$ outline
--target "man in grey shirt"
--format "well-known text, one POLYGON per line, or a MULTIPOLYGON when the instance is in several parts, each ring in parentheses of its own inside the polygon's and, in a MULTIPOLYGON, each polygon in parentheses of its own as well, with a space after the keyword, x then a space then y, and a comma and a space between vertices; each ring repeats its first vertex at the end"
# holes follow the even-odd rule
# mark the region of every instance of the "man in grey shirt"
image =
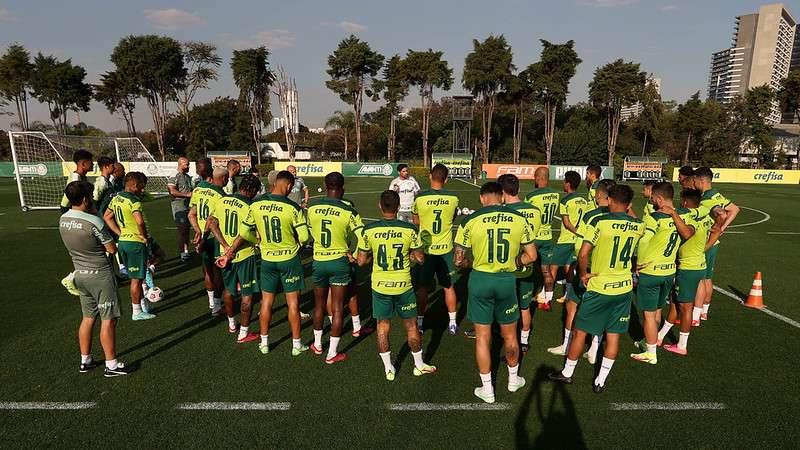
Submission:
POLYGON ((297 170, 295 166, 290 165, 286 168, 295 177, 295 181, 291 191, 288 193, 288 198, 293 201, 302 208, 306 207, 308 202, 309 196, 308 188, 303 179, 297 176, 297 170))
POLYGON ((74 283, 79 292, 83 317, 78 332, 81 357, 79 372, 83 373, 87 372, 96 366, 91 357, 91 350, 93 327, 98 315, 101 321, 100 338, 105 358, 105 378, 130 374, 130 369, 125 367, 123 363, 116 360, 115 347, 115 331, 120 312, 116 282, 112 267, 106 253, 115 254, 117 249, 111 235, 101 219, 89 212, 92 204, 93 186, 85 181, 73 181, 66 186, 65 195, 71 208, 60 217, 59 224, 60 236, 71 257, 74 268, 74 283))
POLYGON ((189 251, 189 234, 190 226, 188 218, 189 203, 195 183, 188 173, 189 169, 189 159, 181 156, 178 160, 178 169, 176 174, 168 179, 167 186, 172 199, 171 206, 174 219, 177 231, 177 238, 181 261, 186 262, 191 259, 191 255, 189 251))

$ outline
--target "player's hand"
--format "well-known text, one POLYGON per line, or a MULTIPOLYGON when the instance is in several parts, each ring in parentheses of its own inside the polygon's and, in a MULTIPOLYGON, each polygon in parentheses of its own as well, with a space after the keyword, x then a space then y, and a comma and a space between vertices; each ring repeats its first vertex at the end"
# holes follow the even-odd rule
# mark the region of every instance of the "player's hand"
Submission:
POLYGON ((226 267, 230 261, 230 257, 226 254, 217 258, 215 261, 215 265, 221 269, 226 267))
POLYGON ((192 240, 192 244, 193 244, 196 246, 200 244, 201 240, 201 234, 195 234, 195 235, 192 240))
POLYGON ((588 283, 590 279, 598 275, 597 273, 586 273, 585 275, 581 276, 581 282, 582 282, 584 286, 588 286, 588 283))
POLYGON ((346 255, 350 263, 355 263, 356 261, 356 260, 351 253, 347 253, 346 255))
POLYGON ((200 254, 202 253, 205 242, 201 239, 196 243, 195 248, 196 253, 200 254))
POLYGON ((651 264, 649 263, 641 263, 643 264, 638 264, 636 267, 636 272, 638 275, 638 272, 647 267, 651 264))
POLYGON ((674 206, 668 203, 664 203, 660 205, 659 206, 659 212, 661 212, 669 215, 673 215, 675 212, 674 206))

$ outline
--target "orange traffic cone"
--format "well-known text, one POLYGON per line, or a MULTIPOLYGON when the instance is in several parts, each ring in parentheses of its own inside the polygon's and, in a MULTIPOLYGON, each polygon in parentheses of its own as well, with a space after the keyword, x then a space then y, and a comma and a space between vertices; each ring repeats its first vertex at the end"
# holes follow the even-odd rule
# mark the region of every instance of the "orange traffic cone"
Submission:
POLYGON ((767 306, 763 304, 761 272, 756 272, 750 292, 747 299, 744 303, 744 306, 761 309, 760 308, 767 306))

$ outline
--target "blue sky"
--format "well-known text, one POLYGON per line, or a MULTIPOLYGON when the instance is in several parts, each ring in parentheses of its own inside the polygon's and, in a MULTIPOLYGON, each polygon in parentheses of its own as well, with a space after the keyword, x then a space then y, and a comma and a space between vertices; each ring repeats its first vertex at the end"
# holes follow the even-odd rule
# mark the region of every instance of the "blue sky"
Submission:
MULTIPOLYGON (((218 80, 196 98, 201 102, 220 96, 237 96, 229 71, 231 49, 262 45, 271 48, 271 64, 282 66, 296 78, 300 96, 300 122, 313 128, 321 126, 332 111, 349 107, 324 87, 326 59, 340 39, 354 32, 387 57, 411 49, 442 49, 456 76, 455 88, 447 94, 463 94, 459 83, 465 55, 470 51, 473 38, 483 39, 490 34, 504 34, 512 45, 516 67, 523 68, 538 59, 541 37, 555 43, 575 39, 577 51, 583 62, 571 84, 569 102, 585 101, 587 85, 596 67, 618 58, 640 62, 643 69, 662 79, 662 98, 682 101, 699 89, 704 97, 711 52, 729 46, 734 16, 755 12, 762 2, 735 0, 480 0, 407 0, 401 1, 323 0, 263 1, 241 0, 216 1, 212 0, 156 2, 77 0, 70 1, 0 0, 0 48, 19 41, 34 54, 38 51, 73 60, 87 69, 91 83, 98 80, 99 74, 113 67, 107 58, 120 38, 130 34, 165 34, 180 40, 201 40, 216 43, 224 60, 218 80)), ((108 114, 100 104, 92 103, 92 112, 81 114, 84 121, 108 130, 125 128, 121 120, 108 114)), ((137 128, 144 129, 153 125, 143 101, 137 111, 137 128)), ((46 109, 31 103, 30 118, 47 121, 46 109)), ((786 2, 792 14, 800 14, 799 2, 786 2)), ((9 118, 0 116, 0 128, 8 128, 9 118)), ((418 103, 415 95, 406 104, 418 103)))

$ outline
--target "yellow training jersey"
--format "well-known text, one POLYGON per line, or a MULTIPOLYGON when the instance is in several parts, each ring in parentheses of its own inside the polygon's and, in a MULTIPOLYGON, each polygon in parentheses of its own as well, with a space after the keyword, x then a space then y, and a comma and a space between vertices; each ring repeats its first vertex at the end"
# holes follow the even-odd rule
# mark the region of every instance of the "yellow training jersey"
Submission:
POLYGON ((453 192, 442 190, 431 189, 419 193, 412 204, 412 213, 419 217, 419 234, 426 254, 439 255, 449 253, 453 247, 453 239, 452 226, 459 204, 458 196, 453 192))
POLYGON ((643 208, 643 218, 650 214, 651 214, 655 211, 655 207, 650 203, 649 199, 648 199, 643 208))
MULTIPOLYGON (((698 214, 697 214, 700 219, 704 219, 706 227, 708 228, 709 233, 714 224, 714 220, 711 216, 710 212, 717 206, 725 208, 732 202, 723 195, 713 188, 704 192, 702 196, 700 205, 697 209, 698 214)), ((713 245, 719 245, 720 241, 718 239, 713 245)))
POLYGON ((702 217, 697 219, 695 215, 687 224, 692 225, 695 229, 695 233, 690 239, 683 242, 678 251, 678 268, 684 270, 706 270, 705 247, 708 239, 709 229, 702 217))
POLYGON ((411 251, 423 248, 415 225, 395 219, 389 220, 384 219, 367 225, 363 229, 363 237, 359 245, 359 250, 364 252, 371 253, 373 257, 371 284, 373 291, 384 294, 391 295, 401 294, 412 288, 410 268, 411 264, 409 255, 411 251))
POLYGON ((134 217, 135 212, 141 213, 144 219, 142 210, 141 201, 135 194, 128 192, 121 192, 113 198, 109 205, 114 213, 114 219, 121 232, 118 241, 146 243, 142 235, 141 237, 137 223, 134 217))
POLYGON ((577 229, 583 215, 589 208, 587 201, 576 192, 572 192, 563 197, 560 202, 559 212, 562 217, 562 222, 559 236, 557 244, 574 244, 576 236, 573 232, 567 229, 563 221, 563 217, 568 217, 571 224, 577 229))
POLYGON ((261 258, 266 261, 275 262, 282 262, 293 258, 297 255, 302 244, 308 240, 309 234, 305 216, 301 208, 285 196, 266 194, 256 198, 250 206, 246 223, 251 230, 257 230, 260 237, 261 258))
POLYGON ((547 187, 536 189, 526 196, 525 201, 530 204, 537 207, 541 212, 541 225, 535 237, 536 240, 552 240, 551 223, 558 209, 560 196, 554 189, 547 187))
MULTIPOLYGON (((516 202, 518 203, 506 204, 507 207, 523 215, 527 220, 533 235, 535 237, 541 225, 541 211, 536 207, 524 202, 516 202)), ((533 273, 533 267, 527 266, 516 271, 517 278, 529 278, 533 273)))
POLYGON ((587 212, 583 216, 580 222, 577 226, 577 233, 575 241, 575 255, 578 256, 586 235, 586 230, 589 223, 596 216, 608 213, 609 211, 607 206, 598 206, 598 207, 587 212))
POLYGON ((314 242, 314 248, 313 257, 315 261, 328 261, 340 258, 350 252, 350 246, 347 237, 352 233, 359 242, 362 238, 363 223, 357 211, 340 200, 332 198, 324 197, 313 201, 308 208, 308 222, 314 242))
MULTIPOLYGON (((657 276, 666 276, 673 275, 676 270, 676 259, 681 240, 674 221, 670 215, 655 210, 653 213, 644 215, 645 232, 639 244, 638 255, 638 264, 646 266, 640 270, 640 273, 657 276)), ((677 209, 678 214, 687 225, 693 226, 695 216, 685 209, 677 209)))
POLYGON ((597 180, 592 183, 588 189, 587 200, 588 210, 595 210, 598 206, 596 202, 595 196, 597 187, 600 180, 597 180))
POLYGON ((202 233, 205 229, 206 221, 211 213, 214 202, 225 195, 224 191, 219 187, 205 181, 201 181, 193 190, 189 205, 190 209, 193 207, 196 208, 199 228, 202 233))
POLYGON ((606 295, 619 295, 631 292, 633 286, 631 273, 632 259, 640 238, 644 232, 644 225, 640 219, 634 218, 625 213, 615 213, 611 212, 594 217, 588 224, 584 241, 590 243, 593 247, 590 254, 591 262, 591 272, 597 274, 588 281, 587 290, 606 295))
POLYGON ((517 272, 516 257, 520 254, 522 246, 533 243, 534 239, 534 233, 525 217, 520 213, 502 205, 492 205, 480 209, 469 215, 460 223, 455 240, 455 245, 472 250, 473 258, 473 269, 482 272, 492 273, 509 272, 517 272))
MULTIPOLYGON (((209 217, 213 216, 218 221, 218 225, 221 233, 228 245, 232 244, 239 234, 243 237, 244 241, 237 251, 231 262, 240 262, 254 255, 255 253, 253 243, 255 240, 255 235, 246 223, 247 218, 250 212, 250 206, 251 200, 239 194, 232 194, 217 199, 213 202, 211 211, 209 217)), ((219 244, 220 254, 224 253, 223 245, 219 244)))

